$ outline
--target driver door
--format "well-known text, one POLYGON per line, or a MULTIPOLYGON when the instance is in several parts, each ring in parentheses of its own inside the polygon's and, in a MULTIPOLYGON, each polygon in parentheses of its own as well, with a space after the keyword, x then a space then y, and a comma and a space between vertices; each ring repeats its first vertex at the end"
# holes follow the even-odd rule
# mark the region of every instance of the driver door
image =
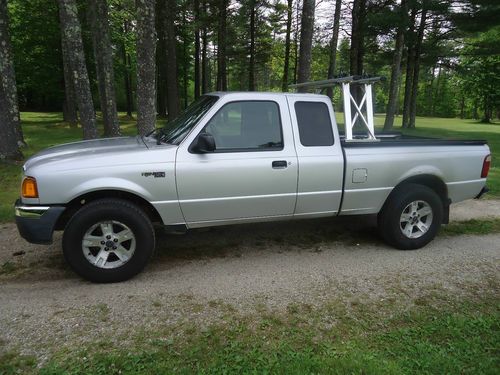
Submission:
POLYGON ((292 216, 296 204, 298 170, 297 159, 290 126, 282 127, 282 119, 289 119, 285 99, 273 97, 273 100, 242 100, 223 103, 217 112, 198 132, 208 132, 215 138, 216 151, 208 153, 195 153, 188 148, 196 138, 191 137, 188 144, 183 144, 178 151, 176 163, 176 177, 180 206, 186 221, 191 227, 207 225, 207 223, 245 221, 256 218, 292 216))

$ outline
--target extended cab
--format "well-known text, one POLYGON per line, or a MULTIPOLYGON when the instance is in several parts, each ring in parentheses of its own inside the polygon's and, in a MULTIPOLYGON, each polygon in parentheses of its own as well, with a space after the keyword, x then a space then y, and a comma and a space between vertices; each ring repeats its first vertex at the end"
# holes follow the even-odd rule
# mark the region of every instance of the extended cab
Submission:
POLYGON ((308 94, 261 93, 213 93, 203 96, 164 129, 159 129, 147 136, 84 141, 52 147, 30 158, 23 167, 22 198, 16 202, 16 220, 21 235, 32 243, 51 243, 53 230, 64 230, 63 251, 68 263, 80 275, 95 282, 110 282, 128 279, 142 270, 152 255, 155 245, 154 222, 175 230, 251 222, 345 215, 378 214, 379 229, 386 242, 399 249, 414 249, 424 246, 435 237, 442 223, 447 223, 450 204, 484 194, 490 159, 490 151, 485 141, 459 141, 381 136, 376 140, 346 141, 339 135, 331 102, 327 96, 308 94))

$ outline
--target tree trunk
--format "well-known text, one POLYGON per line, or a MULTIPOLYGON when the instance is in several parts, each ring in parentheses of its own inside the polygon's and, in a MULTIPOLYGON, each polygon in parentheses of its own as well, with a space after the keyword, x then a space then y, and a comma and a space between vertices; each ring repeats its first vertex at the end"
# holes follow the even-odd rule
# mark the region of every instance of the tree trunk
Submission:
POLYGON ((218 0, 218 17, 217 54, 217 80, 216 87, 218 91, 227 91, 226 46, 227 20, 227 12, 228 0, 218 0))
POLYGON ((425 110, 426 114, 431 114, 429 115, 434 116, 434 101, 433 99, 439 96, 437 96, 439 92, 439 87, 440 75, 438 75, 438 77, 436 87, 436 95, 434 95, 434 84, 436 68, 436 64, 435 66, 434 64, 430 70, 431 75, 430 80, 428 86, 426 90, 426 106, 425 110))
MULTIPOLYGON (((311 63, 312 42, 314 27, 315 0, 304 0, 303 5, 301 21, 300 48, 298 66, 298 83, 306 82, 310 79, 311 63)), ((303 87, 298 90, 300 92, 306 92, 307 88, 303 87)))
MULTIPOLYGON (((333 22, 333 31, 332 36, 329 47, 330 49, 329 60, 328 75, 328 79, 334 78, 336 69, 336 65, 337 49, 339 32, 340 22, 340 16, 342 4, 342 0, 336 0, 333 22)), ((328 86, 327 91, 327 95, 333 100, 333 88, 328 86)))
MULTIPOLYGON (((436 99, 439 98, 439 93, 441 78, 442 67, 440 64, 438 70, 438 75, 436 85, 435 95, 432 97, 436 99)), ((437 100, 432 100, 431 105, 431 116, 433 116, 435 115, 436 105, 437 100)), ((433 77, 434 75, 434 69, 433 71, 433 77)))
MULTIPOLYGON (((126 96, 126 109, 128 118, 132 119, 133 105, 133 98, 131 88, 132 82, 130 57, 127 51, 125 43, 123 41, 121 48, 122 52, 122 56, 124 67, 124 88, 126 96)), ((126 34, 129 30, 128 22, 125 20, 123 27, 123 32, 126 34)))
POLYGON ((352 15, 351 43, 350 50, 350 75, 363 75, 364 40, 364 32, 365 26, 364 26, 366 6, 366 0, 354 0, 353 4, 352 15))
POLYGON ((256 0, 249 0, 250 12, 250 44, 249 57, 249 61, 248 90, 251 91, 255 91, 255 32, 256 10, 256 0))
POLYGON ((197 99, 200 95, 200 35, 200 7, 199 0, 195 0, 194 3, 195 28, 194 37, 194 98, 197 99))
MULTIPOLYGON (((183 80, 183 93, 184 107, 185 109, 188 105, 188 73, 189 61, 187 51, 188 42, 187 38, 186 33, 183 33, 183 41, 182 45, 183 47, 182 52, 183 80)), ((184 10, 181 18, 186 21, 186 15, 184 10)))
POLYGON ((71 53, 69 53, 69 64, 71 68, 71 73, 75 90, 75 95, 80 117, 80 121, 82 125, 84 139, 93 139, 98 137, 97 132, 95 114, 87 69, 85 60, 83 42, 82 42, 80 22, 79 23, 77 6, 75 0, 58 0, 59 6, 59 12, 61 27, 62 38, 71 53))
POLYGON ((483 98, 484 106, 483 104, 484 108, 483 116, 481 120, 481 123, 485 123, 487 124, 491 123, 492 116, 493 112, 490 102, 487 96, 485 96, 484 100, 483 98))
POLYGON ((155 27, 155 0, 136 0, 137 24, 137 122, 138 132, 141 136, 147 134, 155 128, 156 116, 156 85, 155 80, 156 76, 155 65, 156 36, 155 27))
POLYGON ((290 58, 291 40, 291 33, 293 9, 292 10, 293 4, 293 0, 287 0, 287 19, 286 28, 285 47, 284 66, 282 82, 282 91, 287 93, 288 89, 288 82, 290 58))
POLYGON ((78 123, 78 118, 76 100, 69 59, 69 54, 70 52, 63 38, 61 40, 62 61, 63 69, 64 83, 64 87, 65 95, 63 105, 63 120, 69 123, 71 128, 77 127, 78 123))
MULTIPOLYGON (((368 0, 353 0, 352 10, 351 41, 349 54, 350 66, 350 74, 353 76, 361 76, 363 72, 364 44, 365 17, 366 1, 368 0)), ((355 101, 359 102, 362 95, 362 90, 361 85, 351 85, 351 94, 355 101)), ((351 104, 351 112, 354 114, 356 110, 354 104, 351 104)), ((358 116, 356 123, 360 123, 361 119, 358 116)))
MULTIPOLYGON (((384 131, 390 130, 393 128, 396 109, 399 93, 399 79, 401 71, 401 62, 404 44, 404 35, 406 22, 402 22, 397 29, 395 49, 392 63, 389 93, 389 97, 386 112, 386 116, 384 124, 384 131)), ((407 16, 406 1, 403 0, 401 4, 401 13, 403 21, 407 16)))
POLYGON ((460 103, 460 119, 464 119, 465 117, 465 97, 464 93, 461 94, 460 103))
POLYGON ((299 9, 299 5, 300 1, 298 0, 296 2, 295 28, 294 33, 294 72, 293 83, 297 83, 298 67, 299 44, 298 37, 299 39, 299 31, 300 27, 299 26, 300 22, 299 9))
POLYGON ((427 15, 427 9, 424 8, 422 11, 420 23, 418 30, 416 43, 415 48, 415 59, 413 71, 412 86, 411 98, 410 105, 409 128, 415 128, 416 112, 416 104, 418 92, 419 74, 421 51, 422 45, 427 15))
POLYGON ((409 124, 410 107, 411 101, 412 83, 414 66, 415 58, 415 37, 414 33, 416 16, 416 8, 413 8, 411 13, 408 33, 407 42, 407 57, 405 79, 405 88, 403 105, 402 126, 404 128, 408 128, 409 124))
POLYGON ((209 71, 210 67, 208 58, 207 54, 208 44, 207 25, 205 20, 207 16, 207 7, 206 0, 202 0, 203 26, 201 36, 202 43, 201 52, 201 91, 203 95, 209 91, 209 71))
POLYGON ((117 113, 114 80, 114 72, 112 50, 108 20, 108 10, 107 1, 97 0, 91 0, 89 3, 89 14, 97 76, 101 110, 103 118, 105 136, 110 137, 120 136, 120 130, 117 113))
POLYGON ((156 59, 156 75, 157 97, 157 112, 159 117, 163 118, 167 118, 167 89, 166 74, 168 66, 166 59, 166 41, 164 28, 165 24, 164 20, 165 16, 165 7, 162 1, 157 1, 156 6, 156 11, 155 24, 157 36, 156 59))
POLYGON ((24 142, 20 122, 15 73, 8 29, 8 19, 7 4, 6 0, 0 0, 0 160, 21 160, 23 157, 20 148, 24 142))
MULTIPOLYGON (((209 81, 208 77, 210 68, 207 53, 208 43, 207 26, 205 21, 204 23, 202 33, 201 65, 201 91, 203 95, 209 91, 209 81)), ((203 17, 207 17, 207 10, 206 1, 202 0, 202 7, 203 17)))
POLYGON ((164 20, 165 22, 167 54, 167 70, 166 74, 167 80, 167 103, 168 117, 169 121, 175 119, 178 115, 180 111, 180 106, 178 82, 177 47, 175 29, 176 4, 176 0, 166 0, 166 16, 164 20))

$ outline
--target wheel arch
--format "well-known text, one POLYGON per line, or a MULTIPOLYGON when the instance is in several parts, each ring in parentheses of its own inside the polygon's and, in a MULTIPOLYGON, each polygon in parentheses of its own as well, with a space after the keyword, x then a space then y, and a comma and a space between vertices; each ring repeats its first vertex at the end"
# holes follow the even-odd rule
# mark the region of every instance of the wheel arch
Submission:
POLYGON ((56 223, 55 230, 63 230, 70 218, 84 205, 95 200, 108 198, 121 199, 135 204, 143 210, 152 222, 162 222, 161 216, 157 210, 152 204, 142 197, 136 194, 126 191, 114 189, 108 189, 104 190, 98 190, 84 193, 74 198, 66 205, 66 209, 56 223))
POLYGON ((450 200, 448 196, 448 190, 446 185, 444 181, 439 177, 435 175, 429 174, 423 174, 419 175, 415 175, 407 178, 399 182, 394 188, 386 199, 381 209, 382 211, 392 197, 394 192, 402 188, 406 185, 411 184, 416 184, 425 186, 429 188, 435 192, 439 197, 443 205, 443 223, 448 223, 449 219, 449 210, 450 200))

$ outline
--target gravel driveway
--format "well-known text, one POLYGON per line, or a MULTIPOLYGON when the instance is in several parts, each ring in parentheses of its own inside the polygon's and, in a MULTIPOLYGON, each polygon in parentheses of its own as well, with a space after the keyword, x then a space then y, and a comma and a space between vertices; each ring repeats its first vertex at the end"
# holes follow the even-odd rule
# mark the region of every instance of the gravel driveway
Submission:
MULTIPOLYGON (((377 237, 373 217, 328 219, 222 227, 192 231, 185 235, 168 235, 158 232, 158 251, 145 272, 124 283, 104 285, 91 284, 75 276, 67 267, 62 258, 59 233, 52 246, 40 246, 28 244, 18 236, 13 224, 0 224, 0 265, 4 271, 0 278, 0 352, 13 349, 43 357, 56 347, 73 345, 103 337, 122 337, 138 327, 153 328, 157 325, 174 325, 184 321, 191 321, 202 326, 220 318, 227 310, 248 313, 262 307, 279 310, 295 303, 319 304, 333 298, 348 300, 378 300, 401 294, 409 304, 423 291, 438 287, 459 294, 473 285, 479 290, 484 287, 498 288, 500 271, 500 235, 439 237, 425 248, 415 251, 397 251, 383 244, 377 237)), ((489 216, 500 216, 500 201, 471 201, 459 205, 452 211, 454 220, 489 216)))

